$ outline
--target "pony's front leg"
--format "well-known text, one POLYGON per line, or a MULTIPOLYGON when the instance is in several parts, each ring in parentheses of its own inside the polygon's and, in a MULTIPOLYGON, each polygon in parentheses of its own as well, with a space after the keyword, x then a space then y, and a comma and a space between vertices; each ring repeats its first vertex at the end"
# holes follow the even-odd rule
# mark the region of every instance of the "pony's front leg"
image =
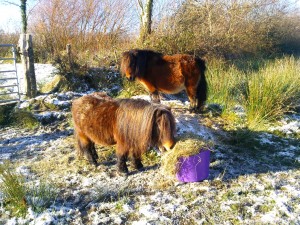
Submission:
POLYGON ((160 98, 159 93, 156 89, 154 92, 150 92, 150 97, 152 102, 155 103, 159 104, 160 102, 160 98))
POLYGON ((116 146, 117 152, 116 151, 117 159, 117 168, 118 172, 122 174, 126 174, 128 173, 128 169, 126 164, 128 156, 128 152, 122 148, 121 149, 120 145, 118 145, 116 146))
POLYGON ((186 87, 186 91, 190 102, 190 111, 193 111, 191 112, 197 111, 198 99, 197 101, 196 94, 196 88, 194 87, 188 87, 187 89, 186 87))
POLYGON ((152 83, 147 80, 143 79, 138 80, 140 81, 143 86, 147 89, 150 94, 151 101, 154 103, 160 103, 160 98, 159 93, 156 88, 152 83))
POLYGON ((197 108, 198 102, 197 104, 197 99, 193 98, 194 99, 190 99, 190 111, 193 112, 197 112, 198 109, 197 108))

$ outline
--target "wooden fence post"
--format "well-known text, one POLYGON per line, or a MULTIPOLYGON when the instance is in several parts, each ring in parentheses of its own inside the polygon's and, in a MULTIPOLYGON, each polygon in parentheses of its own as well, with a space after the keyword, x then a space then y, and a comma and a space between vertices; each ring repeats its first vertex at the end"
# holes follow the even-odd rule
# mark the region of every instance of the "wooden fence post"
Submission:
POLYGON ((29 34, 21 34, 20 36, 19 43, 21 58, 22 63, 24 70, 25 93, 27 97, 32 98, 36 97, 37 93, 37 89, 35 72, 34 65, 34 56, 33 51, 32 36, 29 34))
POLYGON ((70 69, 72 73, 73 76, 74 74, 73 60, 72 55, 71 44, 67 44, 66 46, 66 50, 68 58, 70 69))

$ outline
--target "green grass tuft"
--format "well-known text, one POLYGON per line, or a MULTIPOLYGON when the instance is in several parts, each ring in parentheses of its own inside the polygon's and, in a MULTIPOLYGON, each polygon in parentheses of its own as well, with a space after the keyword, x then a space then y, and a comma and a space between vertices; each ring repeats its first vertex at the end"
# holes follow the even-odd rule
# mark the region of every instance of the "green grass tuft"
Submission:
POLYGON ((264 130, 268 124, 278 119, 291 110, 299 104, 300 90, 300 63, 293 56, 257 63, 252 68, 250 63, 243 66, 246 68, 241 68, 241 64, 237 67, 233 65, 229 66, 223 62, 212 60, 208 66, 207 78, 209 87, 209 96, 208 103, 216 103, 220 105, 222 109, 221 116, 227 120, 231 120, 235 122, 245 123, 250 130, 264 130), (246 119, 238 121, 239 117, 232 116, 232 108, 236 105, 242 105, 246 113, 246 119))
POLYGON ((13 216, 25 216, 27 211, 28 206, 26 198, 26 190, 24 178, 18 174, 11 170, 11 167, 7 162, 3 164, 0 164, 0 178, 1 182, 0 185, 5 207, 11 212, 13 216))
POLYGON ((247 113, 248 128, 258 130, 264 127, 265 124, 274 121, 292 109, 295 105, 300 96, 300 82, 299 65, 297 65, 297 61, 292 57, 288 57, 268 63, 256 73, 252 74, 248 82, 248 90, 247 97, 244 102, 247 113))
POLYGON ((45 182, 41 182, 37 184, 30 184, 26 183, 25 179, 22 175, 17 173, 9 162, 5 162, 4 164, 0 164, 0 186, 1 190, 0 192, 3 197, 4 207, 14 216, 21 217, 25 217, 27 213, 28 208, 31 207, 33 211, 38 212, 42 212, 52 204, 55 200, 58 192, 55 187, 51 184, 45 182))

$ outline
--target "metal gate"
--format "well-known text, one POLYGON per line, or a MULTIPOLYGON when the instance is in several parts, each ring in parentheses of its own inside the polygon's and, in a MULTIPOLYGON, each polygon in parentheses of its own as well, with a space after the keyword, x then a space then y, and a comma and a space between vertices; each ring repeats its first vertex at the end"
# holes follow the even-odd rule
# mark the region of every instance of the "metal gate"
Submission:
POLYGON ((15 45, 11 44, 0 44, 0 48, 11 48, 12 57, 8 57, 2 58, 0 56, 0 105, 12 103, 21 101, 20 100, 20 90, 18 77, 17 73, 16 58, 16 50, 15 45))

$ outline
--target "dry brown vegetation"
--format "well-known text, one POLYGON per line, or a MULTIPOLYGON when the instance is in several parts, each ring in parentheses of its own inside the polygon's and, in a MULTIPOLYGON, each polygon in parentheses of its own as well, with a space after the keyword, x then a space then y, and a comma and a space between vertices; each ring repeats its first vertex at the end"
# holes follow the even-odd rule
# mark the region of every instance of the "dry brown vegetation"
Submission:
MULTIPOLYGON (((150 48, 167 53, 193 53, 201 56, 205 55, 232 58, 244 56, 269 55, 276 53, 299 53, 300 45, 299 11, 294 3, 278 0, 236 0, 232 1, 220 0, 198 0, 154 1, 151 35, 142 43, 138 37, 140 21, 139 17, 138 2, 145 4, 145 1, 107 0, 102 1, 98 0, 79 1, 71 0, 42 0, 30 11, 28 29, 34 36, 36 60, 42 62, 50 62, 65 49, 66 44, 70 43, 80 59, 91 64, 103 65, 117 61, 121 52, 133 47, 150 48)), ((0 42, 16 42, 16 34, 7 34, 3 30, 0 37, 0 42)))

